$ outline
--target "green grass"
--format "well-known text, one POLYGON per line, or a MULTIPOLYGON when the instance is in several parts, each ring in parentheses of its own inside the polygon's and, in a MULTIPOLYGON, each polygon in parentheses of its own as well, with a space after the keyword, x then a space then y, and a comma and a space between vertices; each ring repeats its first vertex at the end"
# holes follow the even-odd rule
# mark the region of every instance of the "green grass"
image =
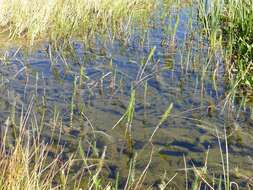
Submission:
POLYGON ((134 28, 131 28, 137 20, 142 18, 149 13, 155 4, 155 0, 57 0, 53 1, 49 0, 44 1, 36 0, 0 0, 0 22, 1 32, 5 32, 11 38, 26 38, 32 43, 37 39, 42 39, 57 40, 75 37, 79 37, 86 40, 99 34, 101 35, 110 36, 111 40, 118 37, 127 37, 128 33, 134 28))
POLYGON ((226 66, 226 73, 229 79, 234 82, 231 83, 233 89, 242 89, 246 92, 252 93, 253 85, 253 1, 249 0, 243 0, 239 1, 235 0, 224 0, 226 1, 218 0, 211 1, 209 6, 206 5, 206 1, 201 0, 200 2, 199 11, 210 42, 210 47, 217 50, 217 45, 223 49, 224 54, 223 58, 226 66))
POLYGON ((235 1, 231 0, 228 4, 228 12, 226 16, 228 20, 228 26, 224 29, 228 36, 228 38, 231 38, 232 48, 232 55, 231 60, 234 65, 236 72, 237 72, 236 79, 240 81, 241 84, 252 89, 253 87, 253 2, 249 0, 235 1))

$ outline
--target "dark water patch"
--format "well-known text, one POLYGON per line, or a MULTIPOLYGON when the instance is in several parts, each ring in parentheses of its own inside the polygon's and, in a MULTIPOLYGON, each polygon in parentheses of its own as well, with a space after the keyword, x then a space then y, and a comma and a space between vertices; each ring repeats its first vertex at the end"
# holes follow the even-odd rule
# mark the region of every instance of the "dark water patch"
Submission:
POLYGON ((188 150, 188 151, 195 152, 203 152, 203 150, 195 144, 185 141, 180 141, 176 140, 174 141, 169 145, 173 146, 177 146, 182 147, 188 150))
POLYGON ((133 145, 134 149, 139 150, 140 150, 144 147, 146 143, 138 140, 136 140, 133 145))
POLYGON ((69 134, 73 136, 74 137, 78 137, 80 135, 80 131, 78 130, 70 130, 69 134))
POLYGON ((160 155, 171 156, 179 157, 183 157, 183 155, 187 155, 188 153, 185 151, 179 151, 165 150, 160 150, 159 153, 160 155))
POLYGON ((100 110, 107 113, 112 113, 110 114, 121 116, 122 114, 122 113, 113 109, 104 108, 100 108, 100 110))
POLYGON ((200 160, 192 159, 188 161, 187 165, 189 166, 198 168, 198 167, 202 168, 200 167, 204 167, 204 162, 200 160))
POLYGON ((213 147, 212 143, 206 140, 205 141, 201 143, 207 151, 208 148, 212 148, 213 147))
POLYGON ((118 171, 118 167, 115 165, 110 165, 108 166, 109 170, 109 176, 107 177, 114 179, 116 179, 118 171))

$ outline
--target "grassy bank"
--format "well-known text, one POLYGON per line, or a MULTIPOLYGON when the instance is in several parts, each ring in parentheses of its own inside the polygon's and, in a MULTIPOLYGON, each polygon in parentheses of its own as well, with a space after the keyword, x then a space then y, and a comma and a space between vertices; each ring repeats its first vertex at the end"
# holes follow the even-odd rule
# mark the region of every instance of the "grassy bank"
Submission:
POLYGON ((233 89, 242 89, 246 92, 252 93, 253 85, 253 2, 250 0, 244 0, 240 1, 234 0, 219 0, 209 1, 203 0, 205 1, 201 1, 200 11, 201 15, 210 43, 211 48, 217 50, 217 46, 220 46, 222 48, 224 60, 226 68, 226 72, 229 79, 234 82, 231 83, 233 89))
POLYGON ((59 0, 53 1, 49 0, 45 1, 35 0, 0 0, 0 20, 1 32, 5 32, 11 38, 25 38, 32 42, 37 39, 42 38, 53 40, 75 37, 80 37, 86 39, 86 40, 98 34, 109 36, 112 39, 116 37, 127 35, 129 31, 133 29, 134 22, 146 15, 154 5, 155 1, 151 0, 90 0, 59 0))
POLYGON ((253 89, 253 1, 248 0, 239 1, 231 0, 226 3, 227 9, 223 19, 225 19, 223 22, 225 23, 226 27, 223 28, 225 35, 228 39, 230 44, 229 46, 231 50, 231 62, 233 66, 234 70, 236 74, 235 79, 241 84, 243 88, 248 89, 252 91, 253 89))

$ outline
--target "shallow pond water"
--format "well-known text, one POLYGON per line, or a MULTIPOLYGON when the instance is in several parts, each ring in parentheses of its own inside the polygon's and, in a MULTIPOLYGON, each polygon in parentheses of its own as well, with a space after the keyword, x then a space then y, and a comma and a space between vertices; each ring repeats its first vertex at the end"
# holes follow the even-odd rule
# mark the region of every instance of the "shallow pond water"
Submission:
MULTIPOLYGON (((67 157, 78 149, 79 141, 86 148, 88 139, 95 143, 96 147, 100 153, 107 145, 105 175, 114 180, 118 171, 121 178, 121 184, 125 182, 129 167, 129 159, 137 154, 135 166, 137 174, 142 172, 149 160, 153 148, 152 160, 147 177, 147 185, 152 184, 156 187, 166 171, 168 177, 178 174, 170 185, 180 190, 184 185, 184 171, 185 165, 183 155, 186 159, 186 167, 204 167, 207 151, 208 153, 208 166, 211 175, 220 173, 222 168, 217 133, 222 139, 221 147, 225 152, 225 145, 223 139, 225 127, 228 135, 230 168, 232 174, 240 172, 252 177, 253 163, 252 159, 253 151, 253 130, 252 103, 243 104, 227 101, 228 90, 228 82, 224 74, 224 68, 219 50, 211 55, 208 48, 208 43, 201 37, 196 18, 189 7, 184 7, 161 19, 159 15, 154 15, 150 22, 150 27, 141 31, 136 31, 127 42, 116 40, 112 43, 103 43, 98 40, 89 48, 79 41, 73 41, 71 48, 56 51, 48 44, 43 44, 30 52, 15 48, 1 50, 5 55, 1 62, 0 74, 1 80, 0 113, 2 124, 11 115, 15 106, 17 118, 23 106, 27 107, 30 101, 34 100, 34 112, 39 123, 43 117, 44 136, 46 142, 54 144, 54 138, 51 134, 53 130, 57 140, 57 135, 61 134, 60 144, 67 148, 63 156, 67 157), (124 121, 112 129, 126 111, 129 103, 132 89, 136 89, 134 118, 132 125, 132 136, 131 149, 125 135, 125 126, 124 121), (172 102, 173 112, 153 137, 153 145, 149 144, 149 139, 164 112, 172 102), (168 30, 168 25, 175 26, 178 15, 179 22, 173 43, 168 30), (63 121, 63 129, 56 129, 52 129, 53 124, 63 121)), ((246 187, 245 179, 238 179, 239 183, 246 187)))

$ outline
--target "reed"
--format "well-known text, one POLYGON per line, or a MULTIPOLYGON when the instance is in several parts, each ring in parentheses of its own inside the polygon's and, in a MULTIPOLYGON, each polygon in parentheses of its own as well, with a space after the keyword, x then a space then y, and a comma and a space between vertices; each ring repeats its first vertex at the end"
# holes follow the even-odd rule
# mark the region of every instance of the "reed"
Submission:
POLYGON ((31 43, 40 38, 52 40, 69 39, 77 36, 87 40, 99 34, 107 36, 111 39, 127 35, 136 21, 139 20, 148 13, 155 4, 155 0, 54 0, 56 1, 48 0, 44 1, 36 0, 0 0, 0 28, 1 32, 5 32, 11 38, 27 38, 31 43))
POLYGON ((216 50, 221 48, 224 53, 223 57, 226 67, 226 73, 229 78, 232 82, 231 85, 233 89, 242 89, 247 92, 252 92, 253 84, 253 18, 253 2, 250 0, 244 0, 240 1, 234 0, 216 0, 212 1, 200 0, 199 3, 199 11, 202 22, 208 37, 211 49, 216 50))

